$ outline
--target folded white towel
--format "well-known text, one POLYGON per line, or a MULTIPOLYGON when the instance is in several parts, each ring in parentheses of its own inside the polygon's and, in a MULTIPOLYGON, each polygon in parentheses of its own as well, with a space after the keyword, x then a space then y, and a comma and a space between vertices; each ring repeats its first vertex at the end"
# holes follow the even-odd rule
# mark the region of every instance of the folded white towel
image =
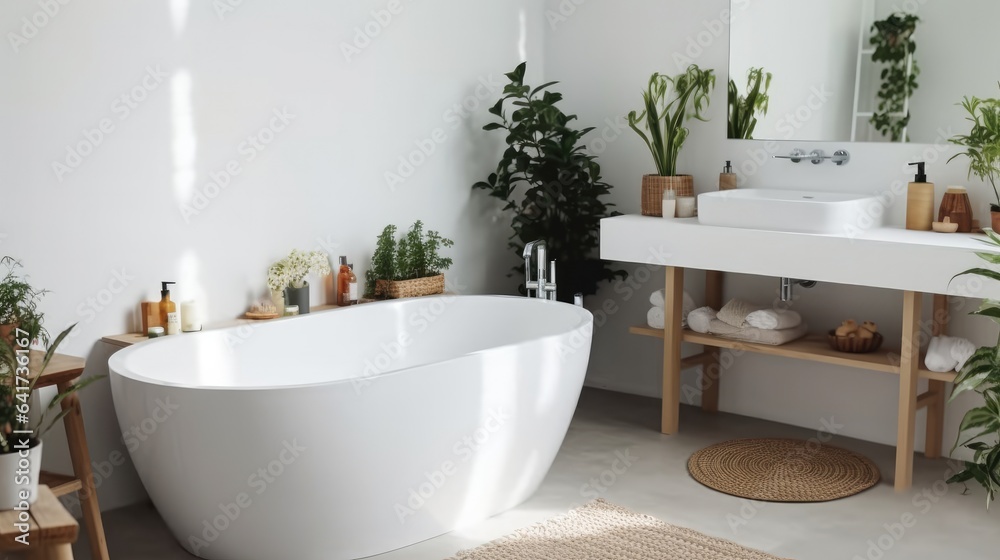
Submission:
MULTIPOLYGON (((665 308, 665 290, 661 290, 651 293, 650 300, 650 304, 654 307, 665 308)), ((683 313, 685 317, 693 310, 697 307, 697 306, 693 298, 685 291, 683 294, 683 301, 682 305, 683 313)))
POLYGON ((746 328, 750 326, 746 320, 749 315, 757 310, 767 309, 767 307, 752 304, 739 299, 733 299, 726 304, 718 313, 718 319, 736 328, 746 328))
POLYGON ((967 362, 977 350, 975 344, 968 340, 963 338, 954 338, 951 350, 951 357, 957 360, 957 364, 955 368, 955 372, 961 372, 964 368, 967 362))
POLYGON ((808 326, 804 323, 794 328, 778 330, 767 330, 755 328, 740 328, 734 327, 720 320, 711 320, 710 329, 711 333, 721 337, 741 341, 767 345, 778 346, 800 339, 808 334, 808 326))
POLYGON ((688 325, 692 331, 703 334, 709 333, 710 325, 713 320, 717 319, 718 313, 710 307, 703 307, 693 311, 687 315, 687 321, 688 325))
POLYGON ((782 310, 766 309, 752 312, 745 318, 749 326, 765 330, 778 330, 798 327, 802 322, 802 318, 797 312, 789 310, 782 310))
POLYGON ((665 329, 665 314, 663 308, 653 307, 647 312, 647 323, 650 328, 657 329, 665 329))

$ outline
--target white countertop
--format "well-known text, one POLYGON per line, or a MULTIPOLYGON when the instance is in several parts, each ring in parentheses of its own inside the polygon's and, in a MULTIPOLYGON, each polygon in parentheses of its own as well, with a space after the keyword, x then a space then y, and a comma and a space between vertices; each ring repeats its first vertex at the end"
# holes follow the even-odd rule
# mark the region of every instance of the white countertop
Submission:
POLYGON ((824 282, 970 297, 1000 299, 1000 283, 974 277, 961 277, 951 282, 954 275, 969 268, 983 267, 986 263, 974 255, 975 251, 997 252, 979 241, 986 235, 948 234, 913 231, 889 227, 860 232, 856 236, 808 234, 732 228, 702 225, 696 219, 668 219, 635 215, 628 215, 601 220, 601 258, 607 260, 729 272, 774 277, 786 277, 824 282))

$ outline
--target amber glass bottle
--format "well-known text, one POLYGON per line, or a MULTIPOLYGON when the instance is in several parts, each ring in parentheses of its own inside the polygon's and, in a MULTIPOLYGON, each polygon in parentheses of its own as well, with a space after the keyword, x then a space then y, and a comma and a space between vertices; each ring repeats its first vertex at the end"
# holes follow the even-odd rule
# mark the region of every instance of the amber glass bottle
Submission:
POLYGON ((337 277, 337 306, 347 306, 351 304, 350 299, 350 279, 353 274, 348 265, 346 256, 340 256, 339 261, 340 265, 337 277))

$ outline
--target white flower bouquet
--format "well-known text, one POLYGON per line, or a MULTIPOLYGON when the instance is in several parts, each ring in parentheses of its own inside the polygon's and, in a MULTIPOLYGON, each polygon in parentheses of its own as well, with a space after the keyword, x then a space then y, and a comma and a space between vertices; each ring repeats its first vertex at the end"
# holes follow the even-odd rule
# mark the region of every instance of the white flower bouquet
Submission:
POLYGON ((320 276, 331 274, 331 268, 328 254, 322 251, 315 251, 309 252, 294 250, 287 257, 275 263, 269 268, 267 283, 272 292, 279 293, 286 288, 301 288, 305 286, 305 279, 310 274, 316 274, 320 276))

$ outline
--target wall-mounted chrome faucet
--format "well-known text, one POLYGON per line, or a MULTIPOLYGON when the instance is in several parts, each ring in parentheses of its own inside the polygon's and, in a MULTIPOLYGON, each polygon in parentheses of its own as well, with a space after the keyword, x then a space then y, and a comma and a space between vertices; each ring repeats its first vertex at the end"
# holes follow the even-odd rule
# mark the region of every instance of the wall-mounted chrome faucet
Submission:
POLYGON ((814 281, 800 280, 782 277, 780 280, 780 298, 782 302, 790 302, 793 298, 793 286, 798 285, 807 289, 814 288, 818 283, 814 281))
POLYGON ((818 165, 822 163, 826 160, 832 161, 835 165, 840 166, 846 165, 850 160, 850 154, 845 150, 836 150, 832 156, 827 155, 821 150, 814 150, 808 154, 803 150, 799 149, 795 149, 788 155, 774 155, 773 159, 787 159, 794 163, 799 163, 806 159, 810 160, 814 165, 818 165))
POLYGON ((557 297, 556 272, 556 260, 551 261, 548 265, 549 271, 547 277, 546 270, 547 247, 542 239, 526 243, 523 254, 525 261, 525 286, 528 297, 532 297, 555 301, 557 297), (536 260, 536 280, 531 280, 531 262, 533 253, 537 253, 536 260))

